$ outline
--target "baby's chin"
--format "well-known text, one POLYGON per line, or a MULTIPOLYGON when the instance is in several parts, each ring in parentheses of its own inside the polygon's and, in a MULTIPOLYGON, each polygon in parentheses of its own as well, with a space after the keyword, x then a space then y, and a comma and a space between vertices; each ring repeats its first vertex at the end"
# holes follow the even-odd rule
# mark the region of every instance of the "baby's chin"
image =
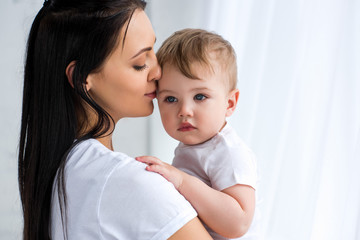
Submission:
POLYGON ((208 138, 200 139, 198 138, 194 139, 188 138, 190 139, 184 139, 178 140, 181 142, 186 145, 190 145, 190 146, 194 145, 198 145, 206 142, 212 138, 212 137, 208 138))
POLYGON ((206 142, 213 138, 217 133, 218 132, 209 132, 205 134, 200 131, 197 129, 186 132, 173 131, 169 131, 166 129, 165 129, 169 136, 178 141, 186 145, 198 145, 206 142))

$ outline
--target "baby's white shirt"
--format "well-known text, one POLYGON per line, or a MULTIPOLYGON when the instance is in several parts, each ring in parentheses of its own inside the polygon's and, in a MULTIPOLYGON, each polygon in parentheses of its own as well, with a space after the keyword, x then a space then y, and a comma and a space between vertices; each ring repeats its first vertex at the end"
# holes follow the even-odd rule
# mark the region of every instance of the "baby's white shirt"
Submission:
MULTIPOLYGON (((180 142, 175 151, 175 156, 172 165, 185 172, 200 179, 209 186, 219 191, 238 184, 248 185, 257 190, 257 168, 255 156, 251 150, 241 139, 230 125, 226 124, 224 128, 219 133, 209 140, 201 144, 195 145, 186 145, 180 142)), ((258 222, 259 220, 259 212, 256 207, 252 224, 247 232, 241 239, 250 239, 254 240, 260 239, 258 222)), ((206 226, 212 237, 217 240, 222 240, 227 239, 214 232, 206 226)))

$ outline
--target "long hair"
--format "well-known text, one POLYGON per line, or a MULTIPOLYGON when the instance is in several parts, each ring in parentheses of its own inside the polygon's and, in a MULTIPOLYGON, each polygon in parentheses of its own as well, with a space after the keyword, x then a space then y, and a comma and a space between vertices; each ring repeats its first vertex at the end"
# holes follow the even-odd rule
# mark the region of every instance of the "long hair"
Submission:
POLYGON ((88 75, 100 70, 104 62, 114 49, 119 41, 119 34, 122 28, 127 29, 127 23, 136 9, 145 9, 145 2, 140 0, 47 0, 34 19, 28 38, 25 66, 22 114, 18 162, 18 175, 24 222, 23 239, 28 240, 51 239, 51 207, 53 184, 57 183, 63 226, 66 219, 66 192, 64 181, 64 171, 67 155, 76 144, 85 139, 102 136, 111 130, 113 118, 92 99, 84 86, 88 75), (97 116, 97 122, 89 128, 86 116, 85 105, 91 106, 97 116), (65 73, 68 65, 75 60, 75 65, 72 76, 73 88, 70 84, 65 73))

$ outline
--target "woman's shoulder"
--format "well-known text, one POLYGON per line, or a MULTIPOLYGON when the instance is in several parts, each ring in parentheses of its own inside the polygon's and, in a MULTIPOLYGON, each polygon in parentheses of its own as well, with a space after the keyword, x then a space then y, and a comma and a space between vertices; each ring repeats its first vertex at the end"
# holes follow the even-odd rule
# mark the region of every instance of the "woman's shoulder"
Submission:
POLYGON ((146 171, 144 163, 136 162, 125 164, 118 164, 109 177, 101 194, 101 200, 99 206, 99 217, 101 229, 103 235, 115 235, 117 239, 167 239, 189 221, 194 218, 197 214, 190 204, 175 188, 173 185, 160 175, 156 173, 146 171))
POLYGON ((112 151, 107 148, 96 139, 87 139, 89 140, 82 141, 71 150, 68 156, 66 166, 66 172, 73 177, 80 176, 85 180, 87 175, 92 178, 92 180, 96 179, 100 180, 100 178, 104 179, 115 169, 117 165, 122 165, 126 164, 130 167, 139 167, 137 161, 125 154, 120 152, 112 151))
POLYGON ((78 164, 90 164, 99 160, 97 159, 107 160, 105 161, 109 162, 113 161, 113 165, 120 161, 129 159, 130 157, 123 153, 119 152, 112 151, 107 148, 97 140, 92 138, 80 142, 71 150, 68 156, 67 163, 70 166, 78 164))
MULTIPOLYGON (((138 185, 138 188, 144 186, 149 183, 160 182, 163 184, 164 180, 160 175, 151 173, 145 170, 146 165, 123 153, 110 150, 95 139, 88 139, 75 146, 69 154, 65 170, 68 180, 72 182, 72 184, 86 184, 86 182, 91 182, 92 189, 98 185, 98 188, 104 188, 104 186, 111 187, 114 180, 118 184, 123 181, 127 185, 138 185)), ((135 187, 133 191, 138 190, 135 187)), ((164 182, 168 185, 167 181, 164 182)), ((117 187, 121 185, 116 185, 117 187)))
POLYGON ((99 232, 105 239, 113 237, 120 239, 166 239, 172 235, 186 223, 197 215, 195 211, 185 199, 173 186, 170 182, 158 174, 146 171, 145 169, 146 165, 122 153, 110 151, 95 139, 91 139, 81 143, 73 150, 69 156, 68 166, 73 175, 71 183, 73 185, 72 190, 77 184, 81 189, 82 195, 76 193, 78 200, 82 204, 81 208, 87 209, 87 216, 91 215, 97 219, 99 232), (84 204, 88 204, 86 208, 84 204))

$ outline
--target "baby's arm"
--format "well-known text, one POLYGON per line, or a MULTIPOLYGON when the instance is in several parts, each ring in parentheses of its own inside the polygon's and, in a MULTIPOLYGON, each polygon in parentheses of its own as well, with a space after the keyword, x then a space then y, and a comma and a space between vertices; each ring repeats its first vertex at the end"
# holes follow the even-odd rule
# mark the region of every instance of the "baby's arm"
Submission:
POLYGON ((254 214, 255 204, 255 191, 251 186, 237 184, 221 191, 218 191, 210 187, 197 178, 186 173, 154 157, 145 156, 136 158, 137 160, 147 164, 146 169, 160 174, 173 184, 178 191, 191 203, 198 213, 203 222, 213 230, 224 237, 231 238, 235 238, 240 237, 245 234, 250 226, 254 214))

